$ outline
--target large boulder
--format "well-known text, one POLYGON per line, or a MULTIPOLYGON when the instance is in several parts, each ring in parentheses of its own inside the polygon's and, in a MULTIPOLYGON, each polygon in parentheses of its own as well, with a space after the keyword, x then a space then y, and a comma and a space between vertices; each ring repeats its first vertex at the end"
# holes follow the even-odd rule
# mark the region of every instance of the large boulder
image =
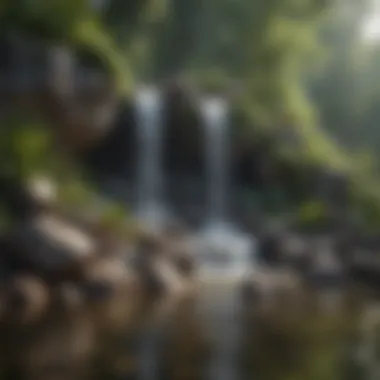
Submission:
POLYGON ((82 286, 88 299, 92 301, 103 301, 112 298, 116 295, 118 290, 129 285, 131 285, 137 280, 133 272, 120 257, 108 257, 101 259, 99 259, 92 263, 86 270, 85 280, 83 281, 82 286))
POLYGON ((120 257, 116 256, 101 257, 88 266, 86 270, 85 278, 80 284, 80 288, 83 293, 85 302, 94 318, 101 328, 107 329, 112 328, 127 327, 138 311, 141 295, 141 285, 140 280, 124 257, 120 257))
POLYGON ((92 237, 61 219, 52 215, 46 214, 42 214, 19 223, 9 234, 7 238, 7 247, 13 263, 20 270, 25 270, 33 272, 52 283, 68 280, 77 281, 83 277, 84 269, 93 258, 96 250, 96 245, 92 237))
POLYGON ((140 240, 135 253, 135 268, 147 292, 152 295, 157 296, 161 296, 173 294, 178 294, 184 291, 186 281, 185 278, 191 270, 191 261, 183 250, 178 251, 178 242, 183 243, 173 237, 171 241, 167 236, 151 234, 145 234, 140 240))

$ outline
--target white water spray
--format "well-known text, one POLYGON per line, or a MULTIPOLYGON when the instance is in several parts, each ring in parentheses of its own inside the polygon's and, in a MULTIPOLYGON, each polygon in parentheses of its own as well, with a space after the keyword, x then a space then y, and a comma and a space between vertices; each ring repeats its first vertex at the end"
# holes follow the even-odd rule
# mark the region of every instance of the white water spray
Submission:
POLYGON ((229 122, 228 118, 229 110, 228 105, 225 99, 214 97, 210 97, 202 100, 200 104, 200 108, 205 134, 205 144, 204 148, 205 154, 207 197, 207 208, 206 224, 199 238, 200 244, 201 260, 211 263, 207 267, 207 273, 217 272, 225 276, 243 275, 249 265, 254 242, 251 236, 247 236, 236 229, 229 220, 228 203, 228 195, 231 184, 229 149, 229 122), (210 265, 213 260, 214 265, 210 265), (205 257, 202 252, 206 253, 205 257))

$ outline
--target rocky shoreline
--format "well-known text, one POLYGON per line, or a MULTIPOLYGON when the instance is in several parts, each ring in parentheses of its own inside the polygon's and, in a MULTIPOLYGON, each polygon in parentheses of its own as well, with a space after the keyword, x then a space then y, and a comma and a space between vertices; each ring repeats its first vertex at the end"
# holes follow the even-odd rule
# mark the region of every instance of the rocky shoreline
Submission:
POLYGON ((157 234, 141 231, 132 241, 123 241, 97 222, 81 223, 54 209, 52 200, 30 193, 28 199, 32 211, 20 218, 1 236, 2 254, 1 259, 2 281, 0 323, 23 324, 37 323, 51 311, 58 310, 62 313, 88 308, 96 308, 113 319, 119 313, 123 321, 138 303, 136 299, 171 297, 176 297, 190 287, 193 265, 192 259, 181 243, 187 233, 173 230, 157 234))
MULTIPOLYGON (((209 357, 209 344, 195 314, 194 304, 203 290, 197 279, 197 262, 186 228, 176 223, 157 233, 141 230, 130 238, 124 240, 97 222, 69 216, 54 206, 54 197, 43 195, 40 187, 39 192, 24 189, 29 209, 1 237, 2 252, 0 306, 0 332, 4 343, 0 348, 4 351, 5 365, 0 371, 16 370, 20 363, 30 378, 46 379, 47 374, 65 368, 63 377, 82 379, 85 372, 99 367, 99 374, 109 373, 112 378, 118 379, 120 374, 134 378, 140 371, 136 354, 144 332, 151 322, 171 325, 159 355, 160 372, 179 379, 184 367, 191 378, 199 378, 209 357)), ((346 297, 351 282, 355 281, 369 289, 373 300, 379 295, 378 274, 375 263, 376 243, 353 236, 344 239, 339 235, 310 235, 283 228, 270 228, 265 224, 255 231, 260 249, 252 254, 253 269, 242 285, 240 294, 243 302, 239 322, 247 332, 257 325, 265 325, 268 330, 265 334, 283 334, 281 328, 288 328, 286 323, 293 323, 303 316, 307 319, 312 316, 323 319, 315 305, 317 293, 334 289, 343 290, 342 303, 336 302, 336 308, 356 318, 355 304, 362 303, 361 296, 353 301, 346 297), (280 314, 284 321, 277 321, 280 314)))

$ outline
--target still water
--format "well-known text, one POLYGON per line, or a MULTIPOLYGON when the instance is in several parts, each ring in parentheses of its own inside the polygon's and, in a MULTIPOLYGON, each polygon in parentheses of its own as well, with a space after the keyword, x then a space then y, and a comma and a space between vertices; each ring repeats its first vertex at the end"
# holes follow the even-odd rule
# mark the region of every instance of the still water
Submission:
POLYGON ((297 380, 378 379, 379 351, 374 350, 376 333, 369 326, 379 321, 376 303, 366 297, 364 291, 354 288, 341 295, 341 302, 336 302, 335 310, 323 307, 320 297, 313 291, 305 290, 303 296, 297 295, 297 309, 279 299, 271 307, 264 310, 252 305, 244 309, 239 302, 238 287, 232 283, 218 284, 202 282, 196 295, 184 300, 175 300, 161 315, 162 303, 149 299, 134 315, 123 323, 104 315, 100 316, 96 310, 84 311, 69 315, 55 316, 28 327, 1 326, 1 379, 36 379, 43 380, 86 379, 135 380, 156 379, 177 380, 230 379, 297 380))

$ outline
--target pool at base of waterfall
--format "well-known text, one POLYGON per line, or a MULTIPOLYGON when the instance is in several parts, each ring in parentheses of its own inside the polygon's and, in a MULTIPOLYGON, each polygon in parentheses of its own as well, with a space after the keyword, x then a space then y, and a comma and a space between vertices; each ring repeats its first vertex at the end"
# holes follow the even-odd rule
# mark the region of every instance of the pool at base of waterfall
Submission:
POLYGON ((245 234, 237 230, 235 227, 225 223, 208 224, 195 238, 196 252, 199 269, 199 275, 201 280, 205 278, 209 280, 213 279, 225 281, 244 277, 255 262, 256 246, 256 240, 253 236, 245 234))

